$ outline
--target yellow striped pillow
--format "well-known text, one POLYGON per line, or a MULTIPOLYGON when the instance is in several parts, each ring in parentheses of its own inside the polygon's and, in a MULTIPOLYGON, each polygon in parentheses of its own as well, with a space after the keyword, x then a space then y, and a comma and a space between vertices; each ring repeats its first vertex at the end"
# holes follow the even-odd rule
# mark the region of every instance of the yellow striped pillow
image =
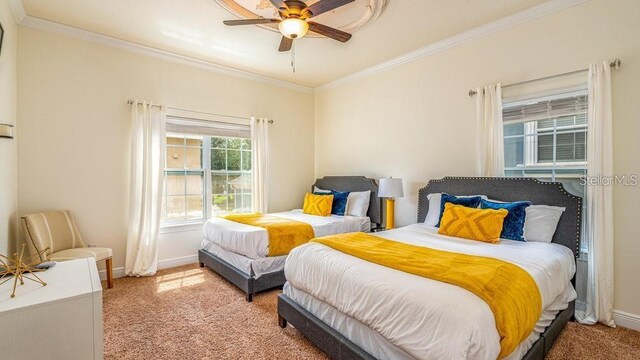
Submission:
POLYGON ((311 215, 324 216, 330 216, 331 214, 333 200, 334 196, 332 195, 315 195, 311 193, 306 193, 304 200, 303 213, 311 215))
POLYGON ((446 203, 440 226, 438 233, 445 235, 491 243, 495 243, 499 242, 504 220, 508 214, 508 210, 504 209, 495 210, 491 209, 479 209, 446 203))

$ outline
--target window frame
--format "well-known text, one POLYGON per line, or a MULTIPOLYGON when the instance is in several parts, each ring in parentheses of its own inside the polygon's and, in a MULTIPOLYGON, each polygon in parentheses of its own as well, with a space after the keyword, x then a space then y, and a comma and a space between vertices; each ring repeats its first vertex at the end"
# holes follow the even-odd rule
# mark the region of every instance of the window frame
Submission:
MULTIPOLYGON (((507 167, 505 163, 505 172, 514 172, 519 171, 524 177, 527 170, 551 170, 551 181, 556 181, 556 170, 584 170, 586 175, 587 160, 586 162, 586 148, 585 151, 585 161, 557 161, 556 150, 557 152, 557 135, 585 133, 585 145, 588 134, 588 124, 575 124, 567 126, 557 126, 557 119, 563 117, 572 115, 562 115, 545 118, 539 117, 529 120, 519 120, 503 122, 503 127, 510 124, 522 123, 524 127, 522 135, 503 135, 503 140, 521 138, 523 139, 523 166, 507 167), (541 134, 538 125, 540 121, 554 119, 554 123, 553 127, 545 127, 543 131, 549 133, 541 135, 553 135, 553 152, 552 161, 548 162, 539 162, 539 154, 538 139, 541 134), (527 124, 534 124, 533 129, 527 129, 527 124), (527 139, 531 139, 531 143, 527 145, 527 139)), ((588 98, 586 86, 561 90, 552 93, 536 94, 510 99, 504 99, 502 107, 503 114, 506 109, 533 104, 540 102, 549 101, 579 96, 584 96, 588 98)))
MULTIPOLYGON (((586 124, 575 124, 568 126, 557 126, 558 119, 564 116, 554 115, 548 118, 503 122, 503 130, 506 125, 521 122, 524 126, 522 135, 503 135, 503 142, 510 138, 523 138, 523 166, 507 167, 505 163, 505 177, 525 177, 542 178, 547 177, 554 181, 561 181, 562 176, 558 176, 557 170, 582 171, 586 176, 588 166, 586 145, 588 137, 588 116, 585 112, 586 124), (557 135, 568 133, 576 134, 585 133, 585 161, 557 161, 557 135), (540 121, 554 119, 553 128, 546 127, 544 133, 548 131, 548 134, 553 135, 553 154, 551 162, 539 162, 539 153, 538 140, 540 133, 538 126, 540 121), (527 170, 532 171, 549 171, 549 176, 540 176, 544 174, 527 174, 527 170), (534 124, 533 131, 527 132, 527 124, 534 124), (520 175, 507 175, 508 172, 520 172, 520 175), (527 138, 533 139, 530 144, 526 143, 527 138), (536 154, 526 154, 532 150, 536 154)), ((554 94, 537 95, 533 94, 527 97, 503 101, 502 112, 506 109, 542 101, 547 101, 566 98, 578 95, 586 95, 588 103, 588 95, 586 89, 574 89, 570 91, 560 91, 554 94)), ((587 253, 585 238, 586 227, 583 221, 582 228, 582 242, 580 252, 581 256, 587 253)), ((586 210, 587 198, 586 186, 585 185, 583 200, 583 210, 586 210)), ((570 177, 579 179, 581 175, 570 177)), ((506 161, 506 151, 503 155, 506 161)), ((567 117, 572 115, 563 115, 567 117)))
MULTIPOLYGON (((240 170, 228 170, 228 164, 225 160, 227 170, 213 170, 212 161, 212 150, 213 150, 211 138, 215 137, 229 139, 251 140, 250 138, 227 136, 203 135, 182 133, 173 131, 167 133, 166 137, 170 137, 171 133, 185 137, 191 136, 200 137, 202 141, 201 162, 202 168, 196 169, 183 169, 167 168, 166 162, 163 171, 165 185, 163 191, 163 199, 165 203, 169 196, 181 196, 179 195, 168 195, 167 190, 166 177, 171 172, 181 172, 186 174, 190 171, 202 172, 203 179, 202 181, 203 217, 197 219, 163 220, 166 209, 162 208, 160 227, 162 233, 197 230, 201 229, 201 225, 213 216, 213 201, 212 176, 216 174, 227 174, 227 187, 228 185, 228 174, 237 172, 241 175, 248 171, 243 170, 242 160, 245 152, 248 152, 251 159, 253 152, 253 143, 249 149, 243 149, 242 144, 238 150, 240 153, 240 170)), ((186 160, 186 148, 198 148, 195 146, 189 146, 185 144, 181 145, 172 145, 166 144, 164 148, 175 147, 181 147, 185 152, 185 162, 186 160)), ((185 207, 187 206, 186 198, 193 195, 187 193, 187 187, 185 182, 184 196, 185 200, 185 207)), ((248 173, 252 175, 253 171, 253 163, 248 173)), ((244 192, 241 193, 242 198, 241 203, 244 204, 244 192)), ((227 145, 223 150, 236 150, 231 149, 227 145)), ((165 159, 168 155, 169 154, 165 154, 165 159)), ((185 217, 187 213, 185 209, 185 217)))
MULTIPOLYGON (((210 217, 213 213, 213 206, 214 196, 219 194, 214 194, 212 187, 212 176, 217 175, 226 174, 227 178, 227 188, 229 183, 228 177, 230 173, 237 173, 240 177, 247 172, 243 168, 243 152, 249 152, 250 159, 252 158, 253 150, 253 142, 250 149, 243 149, 241 144, 239 149, 233 149, 228 146, 228 139, 252 140, 250 138, 246 138, 226 136, 222 136, 218 137, 227 139, 227 144, 224 148, 218 147, 213 147, 210 141, 212 136, 208 137, 209 143, 208 147, 209 155, 209 175, 207 179, 209 182, 208 187, 209 191, 208 198, 208 213, 210 217), (220 150, 225 150, 226 155, 225 164, 225 170, 214 170, 211 163, 213 160, 211 154, 213 149, 220 150), (228 167, 228 154, 229 150, 240 152, 240 170, 229 170, 228 167)), ((247 195, 244 191, 240 193, 241 199, 241 204, 244 204, 244 196, 247 195)), ((253 171, 253 164, 251 160, 251 170, 247 171, 252 177, 253 171)), ((227 208, 229 201, 227 197, 227 208)), ((253 194, 252 190, 249 195, 253 194)))
MULTIPOLYGON (((202 142, 201 149, 201 168, 186 169, 168 168, 165 160, 165 168, 163 170, 164 181, 163 198, 165 207, 170 196, 181 196, 179 195, 167 195, 167 177, 170 172, 183 172, 186 176, 188 172, 201 172, 203 177, 202 184, 203 188, 201 194, 203 202, 203 217, 196 219, 187 219, 187 214, 186 207, 188 206, 186 200, 188 196, 194 196, 199 194, 189 194, 187 188, 186 177, 183 196, 185 200, 185 218, 178 220, 163 221, 166 208, 162 208, 161 213, 160 228, 166 228, 187 225, 200 224, 204 223, 209 218, 208 215, 206 200, 207 180, 207 164, 205 161, 207 158, 207 152, 211 150, 206 147, 206 142, 211 140, 207 136, 174 132, 168 132, 164 138, 169 138, 171 133, 182 136, 186 139, 190 136, 194 137, 199 136, 202 142)), ((186 152, 187 148, 198 148, 195 146, 187 146, 186 142, 182 145, 172 145, 166 144, 165 147, 167 149, 171 147, 181 147, 184 152, 186 162, 186 152)), ((165 159, 168 158, 168 152, 165 152, 165 159)))
MULTIPOLYGON (((577 125, 556 127, 557 118, 552 118, 554 120, 554 126, 550 128, 546 128, 541 132, 537 126, 539 120, 535 120, 523 122, 524 127, 523 134, 511 135, 503 135, 503 140, 523 138, 523 161, 524 165, 518 165, 511 167, 505 166, 505 171, 522 171, 523 173, 527 170, 552 170, 552 181, 555 181, 556 170, 586 170, 587 162, 578 160, 574 161, 558 161, 556 156, 557 146, 557 135, 585 133, 585 143, 588 130, 587 125, 577 125), (552 148, 553 154, 551 161, 540 161, 540 149, 538 141, 540 136, 553 136, 552 148), (530 124, 536 126, 526 126, 530 124)), ((573 144, 575 153, 576 141, 573 144)), ((510 124, 503 123, 503 127, 510 124)))

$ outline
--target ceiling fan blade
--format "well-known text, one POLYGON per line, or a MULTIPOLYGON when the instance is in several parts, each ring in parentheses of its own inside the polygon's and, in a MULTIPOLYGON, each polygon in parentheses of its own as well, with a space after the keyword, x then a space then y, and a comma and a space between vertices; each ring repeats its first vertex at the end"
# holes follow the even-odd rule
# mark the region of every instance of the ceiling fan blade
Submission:
POLYGON ((293 43, 294 40, 283 36, 279 47, 279 51, 282 52, 290 51, 292 47, 293 43))
POLYGON ((308 21, 309 26, 309 30, 341 42, 347 42, 352 36, 352 35, 343 31, 324 25, 310 21, 308 21))
POLYGON ((270 0, 271 3, 279 10, 281 8, 287 8, 287 6, 284 1, 280 0, 270 0))
POLYGON ((227 20, 223 21, 224 24, 229 26, 248 25, 265 24, 274 23, 278 23, 282 20, 276 19, 267 19, 262 18, 258 19, 253 19, 231 20, 227 20))
POLYGON ((330 11, 352 2, 356 0, 321 0, 304 9, 311 13, 311 17, 314 17, 326 12, 330 11))

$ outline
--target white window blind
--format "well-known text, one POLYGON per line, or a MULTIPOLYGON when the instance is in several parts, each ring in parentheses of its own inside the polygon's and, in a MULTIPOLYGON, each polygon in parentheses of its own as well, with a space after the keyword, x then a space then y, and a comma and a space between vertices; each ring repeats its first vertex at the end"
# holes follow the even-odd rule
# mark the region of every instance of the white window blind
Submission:
POLYGON ((587 101, 586 91, 568 93, 549 97, 506 103, 503 108, 503 113, 505 144, 505 167, 509 170, 520 170, 526 167, 550 167, 552 179, 559 173, 553 168, 564 165, 575 165, 581 168, 586 166, 587 101))
POLYGON ((197 135, 227 137, 244 138, 251 138, 251 130, 249 125, 214 121, 190 119, 175 117, 167 117, 166 131, 170 132, 197 135))
POLYGON ((556 96, 564 96, 561 94, 553 97, 549 97, 538 99, 534 99, 505 104, 503 110, 503 119, 504 123, 523 122, 546 120, 557 118, 565 118, 575 116, 580 116, 586 120, 587 108, 587 97, 586 92, 576 92, 564 97, 557 98, 556 96))

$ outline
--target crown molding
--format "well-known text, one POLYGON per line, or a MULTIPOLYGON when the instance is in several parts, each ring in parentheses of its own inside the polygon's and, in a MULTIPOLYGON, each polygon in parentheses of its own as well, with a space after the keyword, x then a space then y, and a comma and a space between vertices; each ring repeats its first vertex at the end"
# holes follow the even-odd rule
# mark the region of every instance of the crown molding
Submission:
MULTIPOLYGON (((103 45, 128 51, 134 53, 194 67, 222 74, 275 86, 292 90, 311 94, 314 92, 313 88, 265 76, 223 65, 151 47, 146 46, 85 30, 51 21, 27 15, 18 23, 22 26, 38 30, 55 33, 103 45)), ((22 4, 22 0, 10 0, 13 2, 22 4)))
POLYGON ((26 13, 22 0, 8 0, 8 4, 12 12, 15 19, 16 23, 20 23, 27 17, 26 13))
POLYGON ((551 0, 541 4, 483 25, 418 49, 392 59, 322 85, 315 88, 316 93, 338 87, 391 69, 410 62, 423 58, 478 39, 512 27, 518 25, 540 18, 589 1, 590 0, 551 0))

